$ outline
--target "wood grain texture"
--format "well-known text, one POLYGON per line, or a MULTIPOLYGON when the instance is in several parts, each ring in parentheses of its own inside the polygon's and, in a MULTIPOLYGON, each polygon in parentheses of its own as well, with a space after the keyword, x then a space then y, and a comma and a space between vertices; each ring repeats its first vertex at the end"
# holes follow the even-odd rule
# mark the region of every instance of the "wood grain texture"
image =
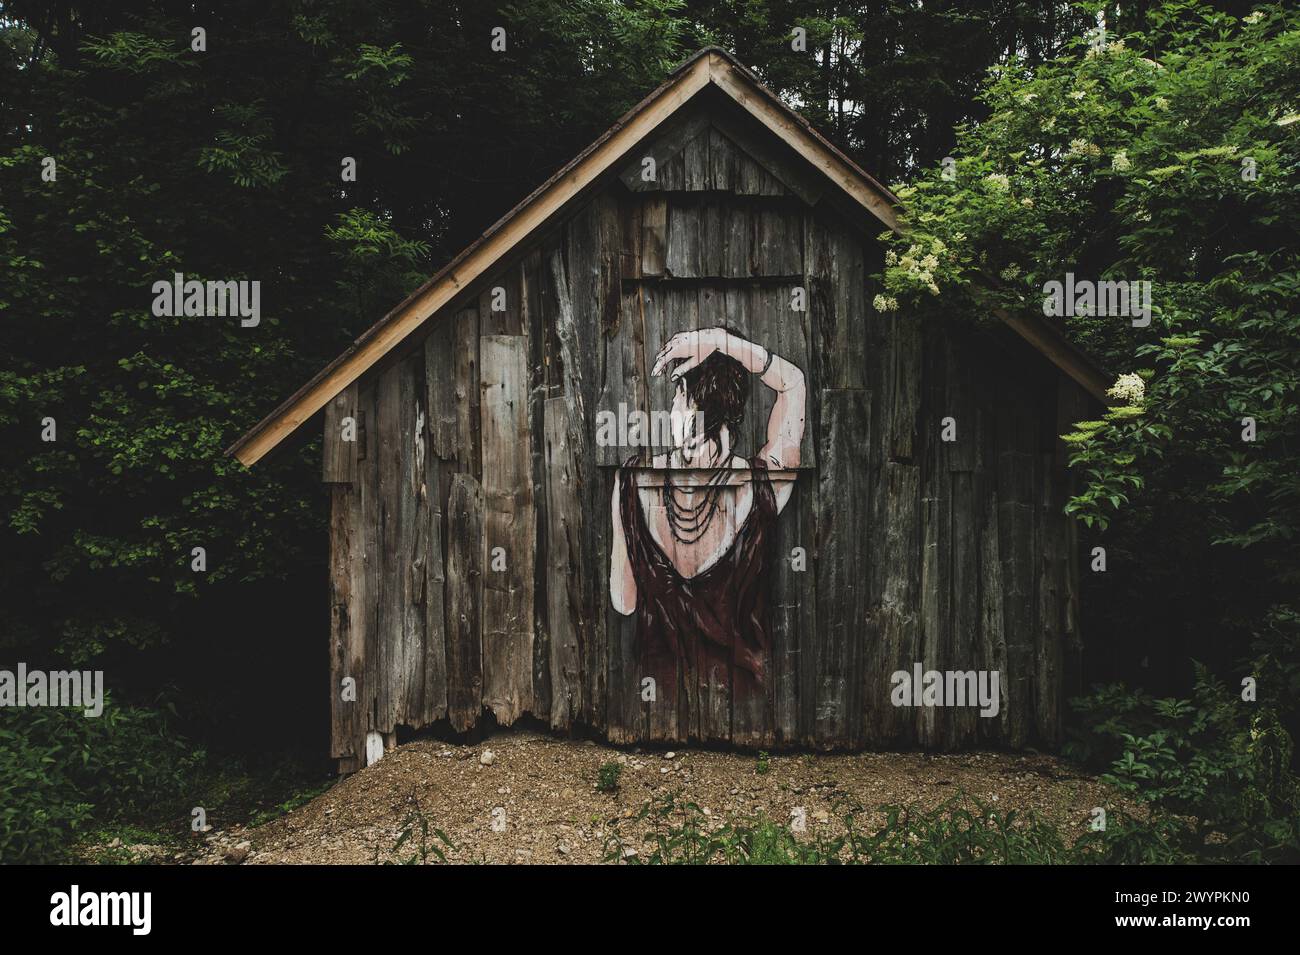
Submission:
MULTIPOLYGON (((703 742, 746 747, 1049 746, 1060 742, 1065 687, 1081 673, 1078 530, 1060 511, 1072 487, 1058 434, 1090 411, 1086 393, 1009 333, 1002 340, 960 323, 869 310, 867 276, 880 257, 839 211, 801 204, 796 190, 712 126, 669 154, 659 188, 632 193, 614 181, 483 286, 507 288, 507 309, 498 313, 481 294, 430 328, 420 347, 371 371, 326 408, 327 429, 351 410, 359 428, 353 449, 326 448, 330 495, 330 681, 357 670, 359 699, 353 711, 330 701, 331 753, 345 769, 364 759, 365 736, 447 720, 458 732, 537 716, 560 732, 595 732, 618 744, 703 742), (674 387, 648 373, 657 351, 677 331, 725 325, 803 368, 809 397, 797 484, 775 527, 762 683, 737 683, 737 660, 708 654, 675 666, 648 660, 633 617, 614 613, 608 596, 614 471, 641 445, 596 441, 597 413, 668 410, 674 387), (893 672, 923 669, 1000 672, 1000 712, 988 719, 976 707, 898 707, 890 699, 893 672), (939 439, 944 417, 956 419, 957 441, 939 439), (655 700, 642 699, 642 681, 655 669, 655 700), (807 291, 807 311, 790 308, 796 287, 807 291), (496 547, 504 549, 504 570, 491 566, 496 547)), ((763 445, 775 396, 754 377, 737 452, 750 456, 763 445)))
POLYGON ((483 540, 484 500, 481 486, 471 474, 459 473, 452 478, 448 508, 447 613, 448 714, 451 727, 462 732, 475 728, 483 707, 481 632, 483 589, 483 540))
POLYGON ((484 521, 486 564, 484 571, 482 633, 484 702, 501 724, 508 725, 533 708, 533 605, 536 528, 533 495, 528 389, 527 342, 523 336, 490 335, 480 338, 484 521))
POLYGON ((356 386, 349 386, 333 398, 325 408, 322 453, 322 480, 326 483, 350 483, 355 479, 357 455, 356 430, 356 386), (351 432, 353 440, 345 440, 345 429, 351 432))

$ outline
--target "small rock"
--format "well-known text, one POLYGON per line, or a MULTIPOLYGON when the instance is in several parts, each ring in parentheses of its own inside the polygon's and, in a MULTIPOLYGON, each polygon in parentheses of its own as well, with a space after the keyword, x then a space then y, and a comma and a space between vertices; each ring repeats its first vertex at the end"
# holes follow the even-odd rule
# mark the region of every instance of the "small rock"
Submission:
POLYGON ((226 862, 234 864, 239 864, 245 861, 249 856, 251 849, 251 843, 246 841, 237 844, 226 850, 224 857, 226 862))
POLYGON ((490 766, 495 762, 495 755, 493 751, 489 750, 484 750, 480 756, 479 761, 481 765, 490 766))
POLYGON ((667 760, 671 760, 675 758, 676 755, 674 751, 669 751, 665 753, 663 758, 667 760))

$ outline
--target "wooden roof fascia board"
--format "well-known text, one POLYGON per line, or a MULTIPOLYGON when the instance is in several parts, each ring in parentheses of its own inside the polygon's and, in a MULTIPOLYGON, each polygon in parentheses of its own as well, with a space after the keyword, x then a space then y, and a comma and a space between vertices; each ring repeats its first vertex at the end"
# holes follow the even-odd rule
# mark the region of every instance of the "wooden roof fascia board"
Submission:
POLYGON ((1102 404, 1107 404, 1106 392, 1110 384, 1102 373, 1084 353, 1066 339, 1053 325, 1035 316, 1028 317, 1016 316, 1001 309, 995 309, 994 313, 999 319, 1023 338, 1033 347, 1102 404))
POLYGON ((466 290, 469 284, 495 265, 522 238, 530 234, 620 159, 623 154, 709 83, 708 57, 698 56, 684 64, 679 72, 578 158, 503 217, 487 233, 357 340, 352 346, 276 410, 226 450, 247 466, 254 464, 286 436, 316 414, 332 397, 362 374, 426 320, 466 290))
POLYGON ((712 50, 709 60, 711 79, 746 110, 770 129, 788 145, 818 168, 834 183, 893 231, 900 232, 900 224, 894 207, 899 204, 896 197, 815 130, 810 124, 787 106, 751 74, 728 56, 712 50))

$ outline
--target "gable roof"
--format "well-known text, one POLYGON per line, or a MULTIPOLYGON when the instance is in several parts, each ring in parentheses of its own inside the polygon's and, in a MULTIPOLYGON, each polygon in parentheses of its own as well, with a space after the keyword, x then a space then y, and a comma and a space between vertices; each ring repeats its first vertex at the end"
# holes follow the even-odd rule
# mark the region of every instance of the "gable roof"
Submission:
MULTIPOLYGON (((684 61, 666 80, 581 153, 507 213, 475 241, 364 333, 346 350, 225 451, 250 467, 322 409, 326 404, 465 291, 534 234, 572 208, 606 173, 616 173, 629 152, 706 88, 715 87, 790 147, 855 203, 893 231, 901 232, 897 197, 822 136, 806 120, 779 99, 729 53, 709 46, 684 61)), ((1099 371, 1053 327, 1040 320, 1014 318, 1004 314, 999 316, 1093 395, 1101 398, 1106 385, 1099 371)))

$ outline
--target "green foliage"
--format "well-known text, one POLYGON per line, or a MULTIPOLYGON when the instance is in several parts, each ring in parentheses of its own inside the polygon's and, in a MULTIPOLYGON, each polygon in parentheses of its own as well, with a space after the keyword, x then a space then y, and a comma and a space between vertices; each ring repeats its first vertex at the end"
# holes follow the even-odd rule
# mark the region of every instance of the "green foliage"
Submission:
POLYGON ((770 757, 768 753, 764 751, 760 751, 757 755, 756 759, 755 772, 760 775, 764 775, 770 771, 770 757))
POLYGON ((623 767, 619 763, 611 761, 602 764, 599 768, 596 786, 598 791, 609 793, 617 791, 621 777, 623 767))
POLYGON ((1032 817, 1023 817, 1014 810, 1003 812, 961 793, 932 810, 890 805, 879 808, 885 822, 874 828, 863 828, 863 807, 845 802, 838 809, 840 825, 838 834, 830 835, 818 826, 810 837, 800 839, 785 826, 760 813, 716 826, 697 804, 666 794, 644 804, 631 819, 610 819, 604 850, 605 861, 640 865, 687 864, 819 865, 824 864, 1043 864, 1076 861, 1054 828, 1032 817), (649 820, 651 849, 626 843, 624 828, 639 828, 649 820))
MULTIPOLYGON (((1107 552, 1108 573, 1084 573, 1084 626, 1098 679, 1141 677, 1186 697, 1185 660, 1194 656, 1223 676, 1257 678, 1261 703, 1255 708, 1215 693, 1212 678, 1202 671, 1190 700, 1164 702, 1113 688, 1099 693, 1081 710, 1089 734, 1123 745, 1105 758, 1116 781, 1154 813, 1134 858, 1165 853, 1263 859, 1286 853, 1293 837, 1287 786, 1259 768, 1291 756, 1282 736, 1300 731, 1293 704, 1300 651, 1293 634, 1300 569, 1300 277, 1300 122, 1294 95, 1300 84, 1300 13, 1292 4, 1261 5, 1241 20, 1203 3, 1177 1, 1146 5, 1097 51, 1082 37, 1063 55, 1036 65, 1014 59, 992 71, 981 96, 989 117, 959 133, 952 178, 936 167, 902 189, 911 232, 890 241, 877 307, 938 315, 1041 314, 1046 282, 1065 278, 1152 281, 1150 327, 1134 327, 1128 318, 1087 315, 1050 319, 1116 377, 1109 408, 1063 434, 1079 484, 1066 509, 1107 552), (1242 440, 1247 417, 1255 422, 1256 440, 1242 440)), ((1097 851, 1119 851, 1113 826, 1097 851)))
MULTIPOLYGON (((412 793, 409 799, 411 807, 403 822, 397 839, 392 849, 392 854, 398 857, 397 864, 408 865, 428 865, 431 856, 444 864, 448 861, 442 847, 454 850, 455 846, 443 830, 431 825, 427 815, 421 808, 417 797, 412 793), (410 853, 402 857, 401 851, 409 845, 410 853)), ((375 853, 377 863, 379 851, 376 845, 375 853)), ((393 864, 392 860, 386 860, 384 864, 393 864)))
POLYGON ((248 824, 254 827, 263 825, 268 822, 281 817, 307 804, 330 789, 334 785, 334 781, 325 781, 311 785, 293 792, 288 798, 281 801, 270 808, 258 809, 249 818, 248 824))
POLYGON ((1300 860, 1300 783, 1292 771, 1293 744, 1274 707, 1265 702, 1244 702, 1200 667, 1192 699, 1156 698, 1116 685, 1099 687, 1092 695, 1073 702, 1082 719, 1069 752, 1094 766, 1110 766, 1102 779, 1145 808, 1145 818, 1112 811, 1105 832, 1088 835, 1082 843, 1113 862, 1279 862, 1300 860))
POLYGON ((102 822, 148 811, 180 796, 205 756, 174 736, 161 712, 113 705, 107 700, 101 717, 87 719, 81 711, 56 708, 0 709, 0 862, 54 862, 64 857, 74 834, 83 829, 92 815, 102 822))

